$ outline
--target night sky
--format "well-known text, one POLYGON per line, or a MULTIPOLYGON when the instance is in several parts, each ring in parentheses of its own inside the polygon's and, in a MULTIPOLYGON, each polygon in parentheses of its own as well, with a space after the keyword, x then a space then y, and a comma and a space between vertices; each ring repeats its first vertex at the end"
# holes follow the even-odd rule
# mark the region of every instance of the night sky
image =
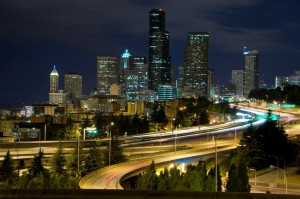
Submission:
POLYGON ((300 2, 296 0, 209 0, 205 1, 195 0, 150 0, 42 0, 28 0, 24 1, 8 0, 0 0, 0 72, 1 76, 0 99, 0 107, 9 107, 35 103, 44 103, 48 102, 49 82, 49 76, 55 63, 60 77, 60 89, 63 89, 63 74, 70 72, 82 73, 83 77, 83 93, 87 94, 96 87, 96 56, 115 56, 119 58, 126 48, 133 55, 143 55, 148 56, 148 39, 149 11, 154 8, 162 8, 166 13, 166 28, 170 33, 170 51, 173 68, 183 65, 183 50, 186 43, 188 32, 210 32, 209 57, 209 65, 215 72, 216 81, 221 84, 229 82, 231 77, 231 69, 243 69, 243 47, 247 46, 248 50, 258 50, 260 55, 260 77, 265 80, 268 86, 274 85, 275 76, 284 75, 292 75, 294 70, 300 70, 300 51, 298 47, 300 43, 300 2))

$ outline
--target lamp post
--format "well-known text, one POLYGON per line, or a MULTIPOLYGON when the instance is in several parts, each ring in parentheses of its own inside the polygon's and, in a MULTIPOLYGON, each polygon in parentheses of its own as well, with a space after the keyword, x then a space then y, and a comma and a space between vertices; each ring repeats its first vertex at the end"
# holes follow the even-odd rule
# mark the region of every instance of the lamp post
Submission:
POLYGON ((276 162, 277 167, 276 165, 277 171, 277 182, 278 180, 279 166, 279 157, 273 156, 274 155, 269 155, 267 156, 272 157, 276 159, 277 163, 276 162))
POLYGON ((76 123, 76 129, 78 138, 77 142, 78 140, 77 146, 78 144, 77 153, 78 153, 77 156, 78 156, 77 159, 77 167, 78 179, 80 176, 80 132, 78 127, 78 123, 76 123))
MULTIPOLYGON (((287 195, 287 180, 286 176, 285 171, 284 172, 281 168, 271 165, 270 164, 270 168, 276 168, 280 170, 282 172, 284 176, 285 186, 285 191, 287 195)), ((277 179, 276 184, 278 180, 279 179, 277 179)))
POLYGON ((219 191, 218 190, 217 185, 218 185, 217 178, 217 140, 221 134, 221 133, 216 136, 216 138, 213 134, 213 139, 215 142, 215 192, 219 191))
POLYGON ((177 128, 175 131, 175 140, 174 138, 175 142, 174 144, 175 148, 175 156, 176 154, 176 150, 177 144, 176 140, 177 142, 177 128))
POLYGON ((254 178, 254 182, 256 187, 256 169, 254 168, 250 168, 251 171, 254 171, 254 176, 255 174, 254 178))
MULTIPOLYGON (((110 129, 108 124, 108 128, 109 132, 108 131, 109 135, 109 154, 108 165, 112 164, 111 163, 111 139, 112 141, 111 129, 110 129)), ((112 122, 110 124, 112 126, 115 124, 112 122)))

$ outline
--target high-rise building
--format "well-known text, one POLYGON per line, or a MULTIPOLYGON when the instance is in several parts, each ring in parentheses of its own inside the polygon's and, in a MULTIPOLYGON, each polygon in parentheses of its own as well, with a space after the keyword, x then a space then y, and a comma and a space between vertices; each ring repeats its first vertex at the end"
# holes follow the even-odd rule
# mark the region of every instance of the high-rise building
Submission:
POLYGON ((171 84, 171 64, 169 52, 169 32, 165 30, 165 12, 161 9, 152 9, 149 14, 150 14, 149 21, 149 86, 148 84, 149 89, 157 91, 159 85, 171 84))
POLYGON ((232 70, 231 81, 231 83, 235 85, 236 87, 236 97, 239 98, 243 97, 243 85, 244 71, 242 70, 232 70))
POLYGON ((59 79, 59 75, 56 69, 56 67, 54 64, 52 72, 50 74, 50 93, 56 93, 58 91, 59 79))
POLYGON ((126 72, 126 84, 125 89, 126 95, 126 99, 138 99, 138 91, 147 89, 148 83, 148 70, 146 62, 146 58, 143 56, 131 56, 129 60, 129 68, 126 72))
POLYGON ((50 86, 49 99, 49 103, 52 104, 62 104, 66 102, 66 93, 63 92, 63 90, 58 90, 59 86, 59 75, 56 69, 55 65, 54 64, 52 72, 50 74, 50 86))
POLYGON ((64 91, 68 93, 69 95, 69 99, 80 98, 82 97, 82 75, 77 73, 68 73, 64 74, 64 91))
POLYGON ((103 95, 109 95, 110 93, 110 86, 113 84, 117 84, 117 58, 115 57, 111 57, 107 56, 105 57, 101 56, 97 56, 97 90, 98 94, 103 95))
POLYGON ((147 61, 145 56, 131 56, 129 61, 131 70, 133 70, 136 72, 138 79, 138 90, 144 90, 148 88, 148 68, 147 61))
POLYGON ((124 97, 126 94, 126 81, 127 71, 130 70, 130 64, 129 62, 131 55, 128 51, 127 48, 123 54, 122 54, 120 59, 119 74, 119 84, 121 87, 121 93, 124 97))
POLYGON ((260 88, 259 87, 259 70, 258 66, 259 60, 259 55, 257 50, 252 50, 254 51, 246 51, 244 52, 245 60, 244 74, 243 93, 244 97, 248 97, 249 94, 251 90, 260 88))
POLYGON ((188 34, 188 42, 185 47, 184 54, 184 85, 187 86, 196 91, 200 91, 201 95, 207 96, 209 91, 208 90, 208 58, 209 36, 209 32, 192 32, 188 34))

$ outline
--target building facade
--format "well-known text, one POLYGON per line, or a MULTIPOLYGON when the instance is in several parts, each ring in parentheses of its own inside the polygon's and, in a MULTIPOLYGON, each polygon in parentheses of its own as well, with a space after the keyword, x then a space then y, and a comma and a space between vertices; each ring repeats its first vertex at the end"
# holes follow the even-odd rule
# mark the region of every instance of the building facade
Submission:
POLYGON ((242 70, 232 70, 231 79, 231 83, 235 85, 236 87, 236 91, 235 91, 237 99, 238 98, 244 97, 243 96, 243 87, 244 71, 242 70))
POLYGON ((243 92, 243 96, 247 98, 251 90, 260 88, 259 87, 259 66, 258 68, 259 60, 259 54, 257 50, 252 50, 254 51, 246 51, 244 52, 245 60, 244 67, 243 92))
POLYGON ((129 69, 130 71, 130 64, 129 62, 131 55, 127 49, 126 49, 124 53, 122 54, 120 59, 119 74, 119 81, 118 79, 119 84, 121 87, 121 92, 122 96, 126 96, 126 83, 127 73, 129 69))
POLYGON ((169 32, 165 28, 165 12, 161 9, 152 9, 149 14, 150 14, 149 19, 149 61, 149 81, 148 88, 157 92, 159 85, 171 84, 171 62, 169 52, 169 32))
POLYGON ((52 72, 50 74, 50 85, 49 100, 49 104, 59 104, 66 103, 66 93, 63 92, 63 90, 58 90, 59 84, 59 75, 56 69, 56 67, 54 64, 52 72))
POLYGON ((77 73, 68 73, 64 74, 64 90, 67 94, 68 92, 68 98, 71 99, 77 98, 77 99, 82 97, 82 75, 77 73))
POLYGON ((208 90, 208 58, 209 36, 209 32, 192 32, 188 34, 188 42, 184 50, 184 85, 187 86, 196 91, 200 91, 201 95, 208 96, 209 91, 208 90))
POLYGON ((117 73, 117 59, 116 57, 102 56, 97 56, 97 93, 100 95, 109 95, 110 93, 110 85, 115 84, 117 84, 117 73))

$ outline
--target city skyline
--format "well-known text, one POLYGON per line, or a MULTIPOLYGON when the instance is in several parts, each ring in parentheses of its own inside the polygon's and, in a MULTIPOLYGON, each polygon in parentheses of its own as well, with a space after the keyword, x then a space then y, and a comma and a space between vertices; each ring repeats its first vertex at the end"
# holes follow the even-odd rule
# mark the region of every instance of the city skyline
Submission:
MULTIPOLYGON (((148 56, 148 42, 149 10, 156 8, 162 8, 166 14, 166 27, 170 34, 170 51, 172 67, 177 68, 183 65, 184 48, 188 32, 210 32, 209 61, 209 67, 215 71, 216 83, 226 83, 230 81, 232 69, 243 69, 243 49, 246 45, 248 50, 258 50, 260 54, 260 77, 266 81, 269 86, 275 82, 275 76, 282 75, 291 75, 293 71, 298 69, 300 60, 297 45, 300 41, 297 37, 300 28, 298 24, 300 18, 297 9, 297 3, 291 0, 282 2, 281 1, 257 0, 249 2, 241 2, 237 0, 222 2, 215 0, 207 2, 190 1, 188 5, 181 1, 165 2, 161 1, 141 2, 135 0, 119 1, 90 1, 84 4, 78 1, 46 1, 42 3, 34 0, 30 0, 25 2, 2 1, 0 23, 3 27, 0 36, 0 52, 2 83, 0 90, 0 108, 25 103, 44 103, 48 102, 49 84, 49 76, 55 63, 61 79, 65 73, 82 73, 83 89, 83 94, 87 94, 96 87, 96 56, 111 56, 119 57, 127 48, 133 55, 148 56)), ((63 89, 62 83, 59 89, 63 89)))

